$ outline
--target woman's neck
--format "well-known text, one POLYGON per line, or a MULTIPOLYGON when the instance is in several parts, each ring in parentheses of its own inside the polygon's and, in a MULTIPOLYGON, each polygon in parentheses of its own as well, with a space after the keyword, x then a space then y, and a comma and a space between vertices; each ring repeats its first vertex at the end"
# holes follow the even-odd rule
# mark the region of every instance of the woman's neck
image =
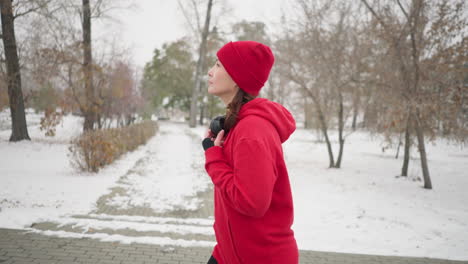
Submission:
POLYGON ((222 96, 220 96, 220 97, 223 102, 224 103, 226 107, 231 103, 236 94, 226 94, 222 96))

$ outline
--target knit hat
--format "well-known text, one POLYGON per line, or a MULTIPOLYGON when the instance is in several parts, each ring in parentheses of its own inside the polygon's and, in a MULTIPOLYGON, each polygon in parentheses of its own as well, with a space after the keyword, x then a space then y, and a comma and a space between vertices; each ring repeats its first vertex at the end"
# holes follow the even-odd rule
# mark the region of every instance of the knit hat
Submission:
POLYGON ((217 53, 218 58, 230 76, 239 87, 239 88, 252 95, 257 96, 260 90, 268 79, 269 74, 274 62, 274 55, 269 47, 261 43, 253 41, 239 41, 235 42, 230 42, 224 45, 217 53))

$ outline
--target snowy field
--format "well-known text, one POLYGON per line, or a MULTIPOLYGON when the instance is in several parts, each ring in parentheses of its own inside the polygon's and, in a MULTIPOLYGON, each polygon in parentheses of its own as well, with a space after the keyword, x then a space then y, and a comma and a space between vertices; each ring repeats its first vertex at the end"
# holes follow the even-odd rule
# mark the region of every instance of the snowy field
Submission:
MULTIPOLYGON (((417 151, 413 149, 408 178, 394 177, 400 173, 402 161, 394 159, 395 149, 387 149, 383 154, 380 138, 371 139, 367 133, 355 132, 346 139, 342 169, 328 169, 328 155, 324 144, 316 141, 315 133, 299 128, 283 146, 291 180, 295 207, 295 222, 293 227, 300 249, 367 254, 432 257, 468 261, 468 149, 439 140, 434 144, 426 144, 433 189, 424 190, 417 151)), ((203 153, 201 145, 195 138, 203 136, 205 128, 199 127, 189 130, 196 137, 165 137, 164 143, 156 136, 143 146, 100 171, 97 175, 76 172, 70 165, 67 157, 69 140, 80 133, 82 119, 67 115, 57 129, 57 137, 47 138, 39 128, 40 115, 28 112, 27 119, 32 142, 9 143, 9 111, 2 111, 0 117, 0 227, 26 229, 34 222, 47 220, 62 221, 66 224, 67 216, 75 214, 85 214, 95 208, 97 199, 108 192, 110 188, 118 185, 117 180, 131 169, 139 159, 153 152, 155 158, 144 164, 139 173, 148 176, 156 173, 166 176, 151 180, 147 177, 132 177, 134 189, 132 197, 113 200, 121 207, 148 204, 155 210, 163 211, 178 208, 192 209, 198 207, 201 201, 184 199, 199 191, 206 190, 211 184, 207 175, 192 163, 203 163, 203 153)), ((153 218, 135 228, 144 229, 171 229, 171 224, 164 224, 166 220, 153 218)), ((176 127, 170 123, 161 123, 161 132, 176 135, 176 127)), ((134 242, 167 243, 156 238, 134 238, 134 242)), ((188 226, 192 220, 210 227, 211 219, 186 219, 188 226)), ((210 230, 190 230, 210 234, 210 230)), ((116 224, 126 219, 115 219, 116 224)), ((171 230, 176 232, 187 232, 187 230, 171 230)), ((123 240, 132 242, 129 237, 123 240)), ((200 241, 199 245, 207 245, 200 241)))

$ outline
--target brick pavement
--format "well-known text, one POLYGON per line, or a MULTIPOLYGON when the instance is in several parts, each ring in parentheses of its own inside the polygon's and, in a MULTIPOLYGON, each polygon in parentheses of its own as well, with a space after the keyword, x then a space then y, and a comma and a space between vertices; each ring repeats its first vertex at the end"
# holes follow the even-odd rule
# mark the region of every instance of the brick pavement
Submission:
MULTIPOLYGON (((113 242, 104 242, 87 238, 62 238, 31 233, 22 230, 0 229, 0 264, 21 264, 25 263, 64 264, 74 263, 81 264, 122 264, 126 263, 139 264, 153 263, 176 264, 191 264, 206 263, 212 248, 204 247, 185 247, 163 246, 147 244, 124 244, 113 242)), ((463 263, 468 264, 468 261, 454 261, 437 259, 366 255, 308 251, 300 251, 300 264, 459 264, 463 263)))

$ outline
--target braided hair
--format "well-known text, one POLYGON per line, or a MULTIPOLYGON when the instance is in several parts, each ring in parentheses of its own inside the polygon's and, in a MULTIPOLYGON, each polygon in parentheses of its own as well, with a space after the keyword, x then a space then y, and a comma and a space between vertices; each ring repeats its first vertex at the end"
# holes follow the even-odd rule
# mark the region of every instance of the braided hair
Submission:
POLYGON ((240 88, 232 100, 227 106, 226 111, 226 118, 224 122, 224 129, 226 134, 235 126, 238 120, 237 121, 238 114, 242 106, 246 103, 256 98, 257 97, 250 94, 249 94, 240 88))

